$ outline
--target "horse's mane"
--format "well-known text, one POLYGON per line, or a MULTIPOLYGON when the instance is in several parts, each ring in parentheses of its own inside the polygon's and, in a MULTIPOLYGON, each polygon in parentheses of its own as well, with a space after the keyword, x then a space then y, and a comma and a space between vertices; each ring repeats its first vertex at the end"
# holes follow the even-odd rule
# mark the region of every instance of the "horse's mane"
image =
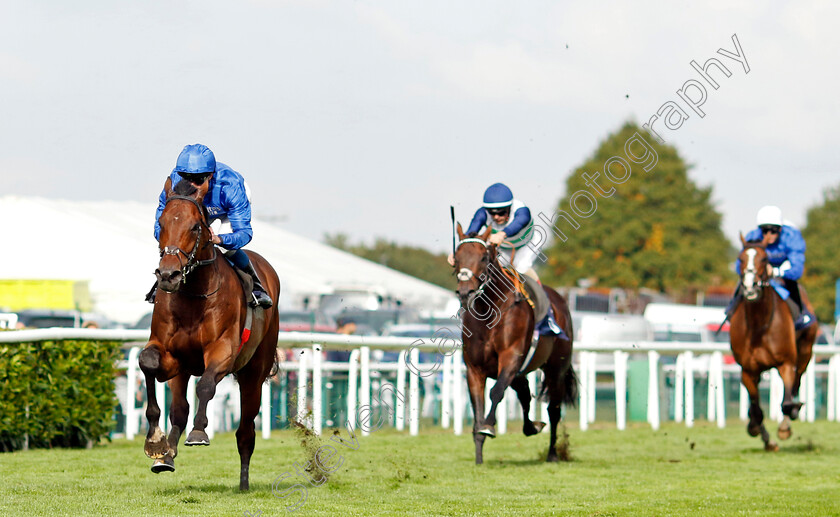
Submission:
POLYGON ((465 237, 470 238, 475 238, 478 236, 478 232, 471 232, 465 235, 467 236, 465 237))

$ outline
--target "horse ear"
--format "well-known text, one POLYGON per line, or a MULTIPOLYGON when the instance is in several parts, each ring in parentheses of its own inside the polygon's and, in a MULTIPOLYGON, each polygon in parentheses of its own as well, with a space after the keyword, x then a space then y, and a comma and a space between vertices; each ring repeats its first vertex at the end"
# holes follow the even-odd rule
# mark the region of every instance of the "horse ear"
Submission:
POLYGON ((742 247, 746 247, 747 245, 746 241, 741 231, 739 231, 739 237, 742 244, 742 247))
POLYGON ((464 233, 460 222, 458 222, 456 227, 459 240, 463 240, 466 236, 464 233))
POLYGON ((481 239, 485 241, 487 241, 492 233, 492 227, 488 226, 485 232, 481 235, 481 239))
POLYGON ((167 198, 173 195, 172 184, 172 179, 168 177, 165 182, 164 189, 167 198))

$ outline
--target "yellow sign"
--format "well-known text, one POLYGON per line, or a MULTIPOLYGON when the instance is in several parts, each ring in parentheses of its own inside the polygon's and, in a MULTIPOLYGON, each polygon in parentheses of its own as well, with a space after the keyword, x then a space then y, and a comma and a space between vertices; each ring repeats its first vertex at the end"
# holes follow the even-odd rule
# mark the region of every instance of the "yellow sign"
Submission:
POLYGON ((17 311, 27 309, 60 309, 90 311, 92 305, 87 281, 59 280, 34 280, 24 279, 4 280, 0 279, 0 310, 6 310, 17 311))

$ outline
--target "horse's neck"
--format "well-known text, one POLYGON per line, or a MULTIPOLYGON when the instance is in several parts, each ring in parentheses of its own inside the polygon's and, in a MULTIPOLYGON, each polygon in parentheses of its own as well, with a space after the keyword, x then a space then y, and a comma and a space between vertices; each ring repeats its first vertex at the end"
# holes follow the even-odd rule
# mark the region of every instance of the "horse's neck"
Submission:
POLYGON ((488 293, 489 301, 493 302, 497 307, 501 309, 503 304, 507 305, 513 302, 513 297, 516 289, 513 283, 504 272, 497 259, 487 268, 487 274, 491 277, 484 291, 488 293))
POLYGON ((759 300, 754 302, 746 301, 745 306, 746 316, 748 321, 752 327, 759 328, 767 323, 772 316, 775 309, 774 304, 774 298, 776 294, 775 290, 770 286, 766 286, 762 288, 762 294, 759 300))

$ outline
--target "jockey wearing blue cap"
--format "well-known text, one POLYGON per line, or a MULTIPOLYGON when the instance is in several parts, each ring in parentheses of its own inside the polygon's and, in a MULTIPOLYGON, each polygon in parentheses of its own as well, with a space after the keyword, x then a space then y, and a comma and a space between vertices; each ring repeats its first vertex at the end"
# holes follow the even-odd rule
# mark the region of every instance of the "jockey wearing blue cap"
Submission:
MULTIPOLYGON (((225 250, 224 254, 233 265, 253 278, 253 305, 257 304, 264 308, 271 307, 273 303, 262 284, 247 254, 241 249, 252 240, 250 191, 242 176, 225 164, 216 161, 213 152, 206 146, 199 144, 186 146, 180 154, 175 167, 170 176, 172 189, 182 179, 201 186, 206 180, 210 182, 208 191, 203 201, 210 218, 212 242, 225 250)), ((160 194, 154 230, 155 239, 159 239, 161 230, 159 219, 165 207, 167 194, 165 190, 160 194)), ((153 302, 157 283, 146 297, 148 301, 153 302)))
MULTIPOLYGON (((513 255, 513 261, 512 265, 519 273, 528 275, 539 281, 537 274, 532 267, 539 248, 533 245, 528 246, 535 233, 533 229, 533 220, 529 209, 522 201, 515 199, 510 189, 502 183, 496 183, 487 188, 484 194, 482 207, 477 210, 467 230, 467 234, 474 234, 479 232, 483 227, 488 226, 492 229, 492 233, 488 240, 489 243, 499 246, 500 255, 505 258, 507 264, 511 264, 511 255, 513 255)), ((450 257, 450 264, 454 264, 454 257, 450 257)))
MULTIPOLYGON (((804 272, 806 244, 800 231, 783 220, 781 210, 775 206, 765 206, 760 209, 757 215, 757 222, 758 228, 754 229, 747 234, 745 240, 749 242, 766 241, 766 252, 772 272, 771 276, 782 281, 786 290, 790 293, 790 298, 794 303, 790 304, 797 330, 807 327, 816 319, 802 303, 798 281, 804 272)), ((727 312, 732 315, 740 299, 739 294, 736 290, 736 295, 727 312)), ((735 271, 740 273, 740 261, 736 261, 735 271)))

